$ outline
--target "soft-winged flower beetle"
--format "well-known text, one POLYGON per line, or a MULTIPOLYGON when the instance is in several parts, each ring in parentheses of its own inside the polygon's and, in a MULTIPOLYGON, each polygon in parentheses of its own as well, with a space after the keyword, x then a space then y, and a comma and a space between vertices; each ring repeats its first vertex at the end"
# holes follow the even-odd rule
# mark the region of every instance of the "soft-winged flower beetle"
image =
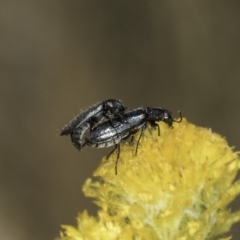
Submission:
POLYGON ((160 130, 159 125, 155 122, 162 121, 169 125, 168 126, 172 128, 172 122, 182 122, 182 117, 181 112, 179 112, 180 118, 178 121, 173 119, 170 111, 160 108, 146 107, 148 108, 138 108, 132 111, 125 113, 121 118, 117 116, 109 121, 106 121, 98 125, 93 129, 87 133, 84 137, 85 142, 83 143, 82 147, 89 146, 97 148, 102 148, 109 147, 115 145, 114 151, 111 151, 108 157, 117 149, 117 157, 115 165, 115 172, 117 175, 117 167, 120 151, 120 143, 135 134, 139 131, 141 131, 137 144, 135 154, 137 154, 138 146, 144 130, 149 123, 153 127, 158 127, 158 135, 160 135, 160 130))
POLYGON ((71 140, 74 146, 79 150, 81 150, 82 146, 82 140, 85 133, 89 130, 91 131, 95 126, 101 123, 104 119, 107 120, 111 121, 112 118, 116 117, 121 119, 123 115, 127 108, 123 105, 122 101, 115 99, 109 99, 102 102, 96 104, 81 113, 76 117, 70 121, 67 125, 65 125, 60 134, 61 136, 64 135, 69 135, 71 136, 71 140))

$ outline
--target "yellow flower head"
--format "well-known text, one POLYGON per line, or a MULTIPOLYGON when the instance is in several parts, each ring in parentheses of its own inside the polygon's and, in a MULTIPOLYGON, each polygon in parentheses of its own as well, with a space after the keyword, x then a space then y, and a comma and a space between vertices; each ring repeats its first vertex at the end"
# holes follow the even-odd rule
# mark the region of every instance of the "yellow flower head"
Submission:
POLYGON ((96 218, 89 216, 86 211, 78 216, 78 227, 63 226, 64 231, 61 235, 61 240, 126 240, 130 239, 141 240, 195 240, 214 239, 229 231, 233 223, 240 221, 240 212, 231 213, 227 208, 229 204, 240 192, 240 181, 234 181, 240 166, 240 160, 237 153, 232 150, 221 136, 208 129, 197 127, 184 119, 181 123, 174 123, 174 129, 169 128, 166 123, 160 122, 161 133, 159 137, 157 131, 150 127, 146 129, 140 141, 137 157, 135 156, 136 144, 140 134, 135 135, 135 143, 131 144, 127 142, 122 144, 118 166, 118 175, 115 175, 115 169, 116 154, 112 154, 109 159, 103 158, 102 163, 94 174, 96 180, 89 179, 85 182, 83 190, 86 196, 93 197, 100 209, 96 218))

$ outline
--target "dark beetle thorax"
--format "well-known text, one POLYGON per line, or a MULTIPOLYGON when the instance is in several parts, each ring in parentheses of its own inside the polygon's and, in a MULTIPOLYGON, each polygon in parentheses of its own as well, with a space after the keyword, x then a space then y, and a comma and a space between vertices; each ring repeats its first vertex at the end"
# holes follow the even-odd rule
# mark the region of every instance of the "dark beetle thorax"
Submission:
POLYGON ((122 101, 115 99, 109 99, 103 102, 103 111, 108 115, 118 116, 123 114, 127 108, 123 105, 122 101))

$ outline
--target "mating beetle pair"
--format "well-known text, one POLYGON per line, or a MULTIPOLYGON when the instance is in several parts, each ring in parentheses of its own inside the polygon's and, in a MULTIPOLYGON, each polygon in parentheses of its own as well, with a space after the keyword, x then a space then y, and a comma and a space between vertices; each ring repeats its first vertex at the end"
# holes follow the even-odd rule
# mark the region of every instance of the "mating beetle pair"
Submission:
POLYGON ((171 112, 165 109, 149 107, 145 108, 138 108, 129 112, 125 112, 127 108, 123 106, 122 101, 111 99, 95 105, 79 115, 63 128, 61 135, 70 135, 74 146, 81 150, 83 147, 88 146, 99 148, 108 147, 115 145, 114 149, 108 156, 108 158, 115 149, 118 149, 117 154, 117 158, 115 166, 115 172, 117 175, 117 167, 120 151, 120 143, 141 130, 141 133, 137 142, 136 153, 137 155, 138 146, 144 130, 148 123, 153 127, 158 127, 158 135, 160 135, 159 125, 155 122, 164 121, 171 128, 173 122, 181 122, 182 119, 181 112, 179 112, 181 120, 177 121, 172 118, 171 112))
POLYGON ((82 148, 82 140, 86 131, 90 129, 91 130, 98 124, 103 121, 104 118, 108 120, 109 120, 113 117, 121 117, 126 110, 126 108, 125 108, 120 100, 113 99, 109 99, 100 103, 98 103, 88 109, 80 114, 75 118, 68 123, 62 130, 60 134, 61 135, 71 135, 71 139, 73 144, 77 149, 81 150, 82 148))

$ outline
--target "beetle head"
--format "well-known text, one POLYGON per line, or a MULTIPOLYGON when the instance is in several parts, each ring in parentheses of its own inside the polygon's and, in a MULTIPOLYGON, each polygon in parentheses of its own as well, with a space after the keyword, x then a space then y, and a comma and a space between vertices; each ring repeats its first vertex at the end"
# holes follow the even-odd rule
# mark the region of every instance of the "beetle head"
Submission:
POLYGON ((181 122, 182 120, 182 116, 180 110, 179 112, 180 116, 180 120, 178 121, 174 120, 172 116, 171 111, 165 110, 167 109, 157 108, 150 108, 150 116, 149 120, 152 121, 162 121, 166 123, 170 127, 172 127, 172 123, 175 122, 181 122))
POLYGON ((123 105, 122 101, 115 99, 110 99, 105 102, 106 109, 116 116, 119 115, 123 114, 126 110, 127 108, 123 105))

